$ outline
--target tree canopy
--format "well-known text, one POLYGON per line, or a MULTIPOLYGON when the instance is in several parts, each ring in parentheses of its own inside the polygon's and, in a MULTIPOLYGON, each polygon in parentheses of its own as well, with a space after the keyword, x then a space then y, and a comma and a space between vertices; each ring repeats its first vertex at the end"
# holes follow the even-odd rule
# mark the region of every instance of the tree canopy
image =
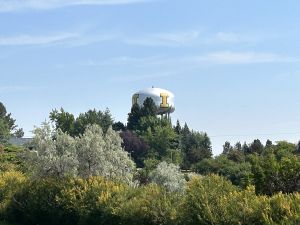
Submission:
POLYGON ((102 110, 97 111, 96 109, 90 110, 84 113, 80 113, 78 117, 77 118, 72 114, 68 112, 67 112, 62 108, 59 110, 55 109, 50 112, 49 118, 55 125, 56 129, 60 129, 64 132, 66 132, 70 135, 74 137, 78 136, 84 133, 85 129, 90 125, 96 124, 102 127, 103 130, 105 134, 109 127, 113 125, 113 119, 109 109, 104 110, 106 111, 100 111, 102 110))
POLYGON ((8 113, 6 109, 6 108, 2 102, 0 102, 0 144, 6 143, 10 136, 22 137, 24 134, 23 130, 22 128, 18 128, 18 125, 15 124, 16 120, 12 118, 11 113, 8 113))

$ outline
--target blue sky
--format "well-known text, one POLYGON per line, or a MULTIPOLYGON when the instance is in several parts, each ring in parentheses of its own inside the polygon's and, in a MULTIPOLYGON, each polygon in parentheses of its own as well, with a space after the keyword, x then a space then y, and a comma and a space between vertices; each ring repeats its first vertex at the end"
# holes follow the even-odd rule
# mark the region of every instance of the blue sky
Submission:
POLYGON ((24 128, 26 136, 30 136, 34 125, 40 125, 48 116, 51 109, 62 107, 76 115, 92 108, 103 110, 108 107, 117 121, 126 122, 127 114, 130 110, 131 96, 134 92, 152 86, 169 89, 176 94, 176 111, 172 116, 174 122, 178 119, 183 122, 187 122, 190 128, 208 133, 212 141, 214 154, 219 154, 226 139, 233 143, 239 140, 250 142, 257 137, 264 141, 269 138, 273 141, 286 140, 296 143, 300 138, 300 87, 300 16, 299 12, 300 2, 295 0, 279 1, 199 0, 0 0, 0 99, 17 120, 18 125, 24 128))

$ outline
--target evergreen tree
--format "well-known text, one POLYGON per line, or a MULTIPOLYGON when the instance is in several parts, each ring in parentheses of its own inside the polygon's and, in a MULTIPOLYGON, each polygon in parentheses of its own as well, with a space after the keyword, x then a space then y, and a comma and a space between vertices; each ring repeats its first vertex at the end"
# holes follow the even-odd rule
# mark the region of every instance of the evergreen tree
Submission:
POLYGON ((250 149, 247 143, 245 141, 242 147, 242 151, 245 153, 243 154, 250 154, 250 149))
POLYGON ((131 109, 131 112, 128 114, 127 127, 129 130, 137 130, 139 125, 139 120, 142 114, 141 115, 141 110, 139 105, 138 104, 134 104, 131 109))
POLYGON ((2 102, 0 102, 0 144, 6 143, 10 136, 22 137, 24 134, 23 129, 21 128, 17 128, 19 127, 15 124, 16 120, 11 117, 11 113, 7 113, 6 107, 4 106, 2 102))
POLYGON ((296 153, 299 154, 300 154, 300 141, 298 141, 298 144, 296 146, 296 153))
POLYGON ((245 161, 245 156, 243 151, 242 150, 242 146, 240 142, 237 142, 233 148, 227 155, 227 157, 228 159, 238 163, 241 163, 245 161))
POLYGON ((180 134, 182 129, 180 123, 178 119, 177 118, 176 127, 175 125, 174 129, 177 135, 178 134, 179 135, 180 134))
POLYGON ((234 150, 241 151, 242 151, 242 146, 240 142, 237 142, 234 147, 234 150))
POLYGON ((118 131, 125 131, 126 129, 125 125, 121 122, 119 121, 120 122, 113 123, 112 126, 113 130, 118 131))
POLYGON ((264 148, 264 147, 259 139, 257 139, 253 141, 250 146, 250 153, 254 154, 253 153, 261 154, 263 152, 264 148))
POLYGON ((156 117, 157 109, 157 108, 152 98, 148 97, 144 100, 143 107, 141 109, 141 117, 147 117, 151 116, 156 117))
POLYGON ((266 142, 266 146, 264 147, 268 148, 272 147, 273 144, 271 140, 270 142, 269 138, 266 142))
POLYGON ((223 146, 223 153, 221 154, 227 154, 233 150, 233 148, 230 143, 231 142, 226 141, 224 145, 223 146))
POLYGON ((211 158, 212 154, 211 143, 209 138, 206 133, 190 131, 186 123, 185 124, 180 135, 180 150, 181 148, 183 155, 184 153, 184 158, 182 167, 185 169, 190 169, 192 165, 197 163, 202 160, 206 158, 211 158))

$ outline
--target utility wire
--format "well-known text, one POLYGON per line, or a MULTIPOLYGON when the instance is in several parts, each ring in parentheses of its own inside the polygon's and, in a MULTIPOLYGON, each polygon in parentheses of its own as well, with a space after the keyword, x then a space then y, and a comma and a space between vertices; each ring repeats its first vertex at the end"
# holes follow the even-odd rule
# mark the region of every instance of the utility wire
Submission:
POLYGON ((209 137, 238 137, 255 136, 267 136, 284 135, 300 135, 300 132, 283 132, 281 133, 264 133, 248 134, 227 134, 213 135, 209 135, 209 137))

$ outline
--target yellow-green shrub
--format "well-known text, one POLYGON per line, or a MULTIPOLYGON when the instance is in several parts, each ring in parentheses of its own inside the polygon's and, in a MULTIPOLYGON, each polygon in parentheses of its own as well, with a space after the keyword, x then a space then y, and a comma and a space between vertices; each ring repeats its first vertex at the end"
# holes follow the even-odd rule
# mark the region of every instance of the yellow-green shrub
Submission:
POLYGON ((226 217, 221 218, 220 223, 223 219, 226 224, 264 224, 264 215, 269 212, 269 201, 267 196, 256 196, 254 186, 250 186, 245 190, 239 190, 232 192, 228 193, 228 195, 221 197, 221 201, 225 212, 226 210, 226 217))
POLYGON ((65 214, 56 200, 56 196, 59 195, 60 191, 65 183, 59 180, 53 179, 44 179, 46 180, 29 181, 24 184, 23 185, 19 192, 15 193, 14 199, 8 207, 8 212, 7 216, 11 222, 17 222, 23 225, 41 224, 50 225, 55 225, 64 222, 65 214))
POLYGON ((211 175, 204 177, 196 177, 189 181, 188 184, 184 201, 182 207, 181 214, 180 218, 181 224, 217 224, 222 220, 224 220, 224 224, 227 224, 227 220, 223 218, 229 218, 228 213, 226 207, 226 197, 237 190, 237 188, 224 178, 216 175, 211 175))
POLYGON ((188 182, 186 192, 180 194, 173 192, 169 192, 155 184, 134 188, 127 185, 107 180, 101 177, 91 177, 87 179, 43 179, 35 181, 28 181, 22 173, 10 171, 0 175, 0 184, 1 216, 19 224, 26 225, 38 224, 43 225, 90 225, 157 225, 168 224, 181 225, 198 224, 202 225, 211 224, 237 225, 264 224, 268 225, 279 224, 300 224, 300 193, 284 194, 280 193, 272 196, 256 195, 254 187, 250 186, 244 190, 239 189, 224 178, 216 175, 212 175, 201 177, 196 176, 188 182))
POLYGON ((289 194, 285 194, 279 193, 269 198, 270 205, 270 209, 268 213, 265 213, 265 224, 300 224, 300 195, 299 193, 289 194))
POLYGON ((27 179, 23 173, 15 171, 8 171, 1 174, 0 175, 0 218, 6 217, 4 216, 7 206, 13 198, 14 194, 19 190, 26 181, 27 179))
POLYGON ((165 224, 175 224, 178 216, 177 205, 179 205, 182 199, 180 195, 173 193, 168 192, 155 184, 152 184, 135 189, 128 190, 126 194, 123 198, 120 205, 114 208, 114 213, 119 216, 123 224, 133 225, 137 225, 144 224, 142 225, 165 224))
POLYGON ((86 180, 82 179, 74 179, 70 180, 68 184, 62 189, 56 200, 65 211, 68 214, 74 216, 78 219, 78 224, 91 224, 95 225, 100 224, 118 224, 118 217, 112 213, 112 209, 114 206, 119 204, 119 199, 121 195, 125 192, 128 187, 126 185, 113 182, 108 180, 101 177, 91 177, 86 180))

